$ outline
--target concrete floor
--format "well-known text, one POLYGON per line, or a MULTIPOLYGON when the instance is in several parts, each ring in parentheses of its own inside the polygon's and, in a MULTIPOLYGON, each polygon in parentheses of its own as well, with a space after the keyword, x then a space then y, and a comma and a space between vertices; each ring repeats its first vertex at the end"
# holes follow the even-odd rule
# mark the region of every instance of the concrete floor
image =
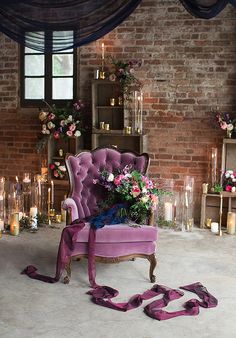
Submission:
MULTIPOLYGON (((53 276, 55 271, 55 263, 58 243, 60 235, 60 229, 50 229, 42 228, 35 234, 24 232, 18 237, 4 235, 0 240, 0 338, 33 338, 38 337, 49 338, 76 337, 97 338, 204 338, 236 338, 236 236, 225 235, 220 238, 207 230, 195 229, 191 234, 160 229, 160 236, 158 244, 159 252, 158 283, 175 288, 180 286, 199 281, 220 301, 218 307, 211 309, 200 309, 200 314, 195 317, 180 317, 161 322, 151 319, 144 314, 143 308, 148 302, 147 300, 140 308, 124 313, 97 306, 91 302, 89 297, 85 292, 89 289, 86 260, 73 263, 72 280, 68 286, 60 282, 53 285, 30 279, 19 272, 28 264, 36 265, 41 273, 53 276)), ((151 286, 147 279, 149 264, 145 259, 137 259, 136 261, 117 264, 97 264, 97 282, 117 288, 121 291, 116 301, 125 301, 133 294, 142 292, 151 286)), ((168 310, 173 311, 180 308, 185 301, 195 296, 185 291, 185 296, 169 304, 168 310)))

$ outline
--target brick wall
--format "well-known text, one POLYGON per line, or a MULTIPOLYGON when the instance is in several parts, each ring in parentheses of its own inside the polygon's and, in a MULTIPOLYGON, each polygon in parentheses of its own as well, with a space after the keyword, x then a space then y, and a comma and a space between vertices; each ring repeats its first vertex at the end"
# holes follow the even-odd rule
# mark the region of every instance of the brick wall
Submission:
MULTIPOLYGON (((122 60, 137 59, 142 60, 142 67, 135 73, 143 82, 145 99, 144 106, 144 127, 148 135, 148 150, 151 156, 150 176, 158 179, 161 184, 165 184, 168 179, 173 178, 176 186, 180 188, 186 175, 194 176, 196 183, 196 218, 199 218, 200 189, 202 182, 208 179, 209 154, 212 147, 217 146, 220 151, 224 133, 216 127, 211 116, 211 108, 218 107, 223 110, 235 113, 236 67, 236 10, 230 5, 216 18, 209 20, 197 19, 188 14, 179 2, 158 0, 154 1, 144 0, 130 17, 123 22, 120 26, 100 40, 80 48, 80 81, 79 96, 90 101, 91 86, 90 81, 93 76, 93 70, 100 64, 101 42, 105 43, 106 54, 122 60)), ((37 110, 19 110, 18 99, 19 86, 18 45, 0 34, 1 49, 0 54, 0 111, 1 115, 0 134, 0 175, 12 176, 19 175, 25 171, 38 172, 40 160, 35 150, 35 144, 40 131, 37 110)))

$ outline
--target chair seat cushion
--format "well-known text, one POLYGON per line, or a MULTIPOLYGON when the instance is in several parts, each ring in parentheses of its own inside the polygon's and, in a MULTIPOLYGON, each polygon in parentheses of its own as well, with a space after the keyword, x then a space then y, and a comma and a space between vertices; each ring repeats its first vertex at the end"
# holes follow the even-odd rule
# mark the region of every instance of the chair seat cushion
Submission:
MULTIPOLYGON (((134 227, 126 224, 118 224, 114 225, 107 225, 100 229, 96 230, 96 243, 119 243, 142 242, 152 242, 157 240, 158 236, 158 231, 156 227, 143 225, 143 226, 134 227)), ((76 242, 81 243, 88 242, 90 224, 86 223, 85 227, 79 232, 76 242)))

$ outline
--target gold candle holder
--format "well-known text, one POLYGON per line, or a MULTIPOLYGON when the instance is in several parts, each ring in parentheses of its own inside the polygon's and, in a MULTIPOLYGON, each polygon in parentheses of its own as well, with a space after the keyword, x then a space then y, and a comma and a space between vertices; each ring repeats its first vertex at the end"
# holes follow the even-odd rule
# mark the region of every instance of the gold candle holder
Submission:
POLYGON ((102 70, 100 70, 99 75, 99 79, 103 79, 104 81, 105 77, 105 72, 102 70))
POLYGON ((63 157, 64 152, 63 149, 59 149, 59 151, 58 152, 60 157, 63 157))
POLYGON ((132 130, 133 129, 129 126, 126 126, 124 129, 125 134, 131 134, 132 130))
POLYGON ((110 126, 107 122, 105 125, 104 123, 104 129, 106 130, 110 130, 110 126))
POLYGON ((115 98, 110 98, 110 104, 111 106, 115 106, 115 98))
POLYGON ((19 234, 19 213, 13 213, 10 218, 10 234, 14 236, 18 236, 19 234))
POLYGON ((62 215, 60 214, 56 214, 55 219, 56 223, 61 223, 62 221, 62 215))
POLYGON ((118 105, 121 106, 123 105, 123 98, 124 97, 120 96, 118 98, 118 105))
POLYGON ((101 122, 99 123, 100 129, 105 129, 105 122, 101 122))
POLYGON ((211 224, 212 220, 211 218, 207 218, 206 223, 207 228, 211 228, 211 224))

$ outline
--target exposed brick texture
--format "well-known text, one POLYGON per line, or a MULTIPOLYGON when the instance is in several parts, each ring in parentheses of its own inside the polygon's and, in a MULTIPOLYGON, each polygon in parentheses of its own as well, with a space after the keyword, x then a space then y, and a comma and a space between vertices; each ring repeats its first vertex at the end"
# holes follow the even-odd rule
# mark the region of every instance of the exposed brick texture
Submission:
MULTIPOLYGON (((79 70, 80 77, 79 96, 91 102, 91 81, 94 69, 100 64, 101 42, 105 42, 105 54, 122 60, 138 59, 142 60, 142 66, 135 75, 142 80, 145 99, 144 106, 144 127, 148 137, 148 148, 151 158, 150 177, 157 178, 161 185, 172 177, 176 184, 180 188, 186 175, 194 175, 196 183, 196 208, 195 217, 199 220, 200 210, 200 198, 201 184, 208 179, 209 153, 212 147, 217 146, 220 152, 224 133, 213 122, 211 108, 219 107, 223 111, 235 112, 236 98, 236 11, 230 4, 215 19, 205 20, 192 17, 178 1, 143 0, 135 12, 118 27, 100 40, 78 49, 80 55, 79 70)), ((35 150, 35 144, 40 131, 37 110, 20 110, 18 96, 19 84, 18 79, 20 70, 18 63, 19 56, 18 45, 0 33, 0 110, 1 114, 0 135, 0 175, 12 176, 19 175, 25 171, 38 172, 40 160, 35 150)))

